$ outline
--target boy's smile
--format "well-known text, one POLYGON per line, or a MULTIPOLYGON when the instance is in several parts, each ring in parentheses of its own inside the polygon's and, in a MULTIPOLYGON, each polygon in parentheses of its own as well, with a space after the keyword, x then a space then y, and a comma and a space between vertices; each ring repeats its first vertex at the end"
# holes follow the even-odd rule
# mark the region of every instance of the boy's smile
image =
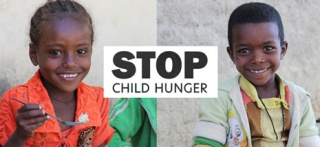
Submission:
POLYGON ((274 86, 275 73, 280 65, 280 61, 285 54, 287 47, 287 43, 281 44, 279 36, 278 28, 276 23, 268 22, 262 23, 249 23, 239 24, 233 27, 232 42, 232 47, 228 47, 227 49, 230 57, 235 64, 238 71, 248 80, 255 86, 274 86))
POLYGON ((47 28, 41 35, 39 39, 39 43, 36 47, 35 45, 30 45, 30 56, 34 65, 39 64, 40 71, 43 78, 44 85, 45 85, 48 91, 53 90, 64 92, 73 92, 77 88, 79 84, 84 78, 87 74, 90 68, 91 60, 92 46, 91 37, 91 33, 92 33, 88 27, 80 22, 75 20, 71 18, 66 18, 62 19, 56 19, 46 25, 42 26, 47 28))

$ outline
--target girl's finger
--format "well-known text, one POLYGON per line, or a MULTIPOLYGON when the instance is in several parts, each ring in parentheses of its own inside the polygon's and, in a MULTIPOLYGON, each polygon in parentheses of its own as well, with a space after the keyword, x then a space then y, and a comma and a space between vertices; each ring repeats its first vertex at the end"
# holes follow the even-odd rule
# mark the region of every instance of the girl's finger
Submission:
POLYGON ((32 110, 21 112, 17 114, 17 117, 19 117, 23 119, 29 119, 40 116, 45 116, 45 114, 44 110, 37 109, 39 110, 32 110))
POLYGON ((31 110, 38 110, 42 109, 42 106, 37 104, 27 104, 23 105, 20 109, 19 107, 18 112, 23 112, 31 110))
POLYGON ((50 118, 48 115, 44 115, 46 116, 40 116, 29 119, 27 119, 23 121, 23 125, 28 126, 40 123, 44 123, 46 120, 50 118))
POLYGON ((34 132, 34 130, 38 128, 44 124, 44 122, 40 122, 38 123, 34 123, 36 124, 29 125, 24 128, 26 132, 30 133, 34 132))

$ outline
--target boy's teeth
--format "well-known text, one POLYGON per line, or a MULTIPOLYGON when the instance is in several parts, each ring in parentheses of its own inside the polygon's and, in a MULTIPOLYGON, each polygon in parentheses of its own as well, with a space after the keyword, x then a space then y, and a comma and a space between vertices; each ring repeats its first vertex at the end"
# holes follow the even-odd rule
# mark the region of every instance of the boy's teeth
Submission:
POLYGON ((268 68, 260 70, 250 70, 251 72, 256 74, 265 72, 268 68))
POLYGON ((79 74, 61 74, 59 75, 65 78, 73 78, 77 76, 79 74))

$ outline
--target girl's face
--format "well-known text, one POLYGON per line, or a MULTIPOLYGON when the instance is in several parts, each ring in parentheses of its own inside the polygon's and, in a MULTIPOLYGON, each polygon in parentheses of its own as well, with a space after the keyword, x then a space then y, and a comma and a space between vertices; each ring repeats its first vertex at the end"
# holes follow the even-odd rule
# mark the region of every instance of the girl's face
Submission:
POLYGON ((91 62, 92 47, 91 36, 92 32, 90 30, 88 26, 83 24, 78 21, 71 18, 64 18, 59 20, 53 20, 49 25, 45 26, 44 31, 41 35, 39 39, 39 44, 36 46, 31 44, 29 54, 32 61, 34 65, 39 65, 40 71, 44 81, 43 81, 47 88, 53 88, 48 90, 56 90, 64 92, 73 92, 84 78, 87 74, 90 68, 91 62))

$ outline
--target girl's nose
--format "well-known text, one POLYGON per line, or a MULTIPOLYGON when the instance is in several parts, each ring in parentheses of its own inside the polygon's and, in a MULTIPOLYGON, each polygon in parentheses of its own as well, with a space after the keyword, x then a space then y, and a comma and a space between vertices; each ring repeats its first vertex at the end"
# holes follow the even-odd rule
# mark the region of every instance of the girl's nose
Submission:
POLYGON ((71 69, 76 67, 76 63, 77 65, 75 55, 71 54, 66 54, 64 58, 65 58, 65 60, 63 66, 63 67, 71 69))

